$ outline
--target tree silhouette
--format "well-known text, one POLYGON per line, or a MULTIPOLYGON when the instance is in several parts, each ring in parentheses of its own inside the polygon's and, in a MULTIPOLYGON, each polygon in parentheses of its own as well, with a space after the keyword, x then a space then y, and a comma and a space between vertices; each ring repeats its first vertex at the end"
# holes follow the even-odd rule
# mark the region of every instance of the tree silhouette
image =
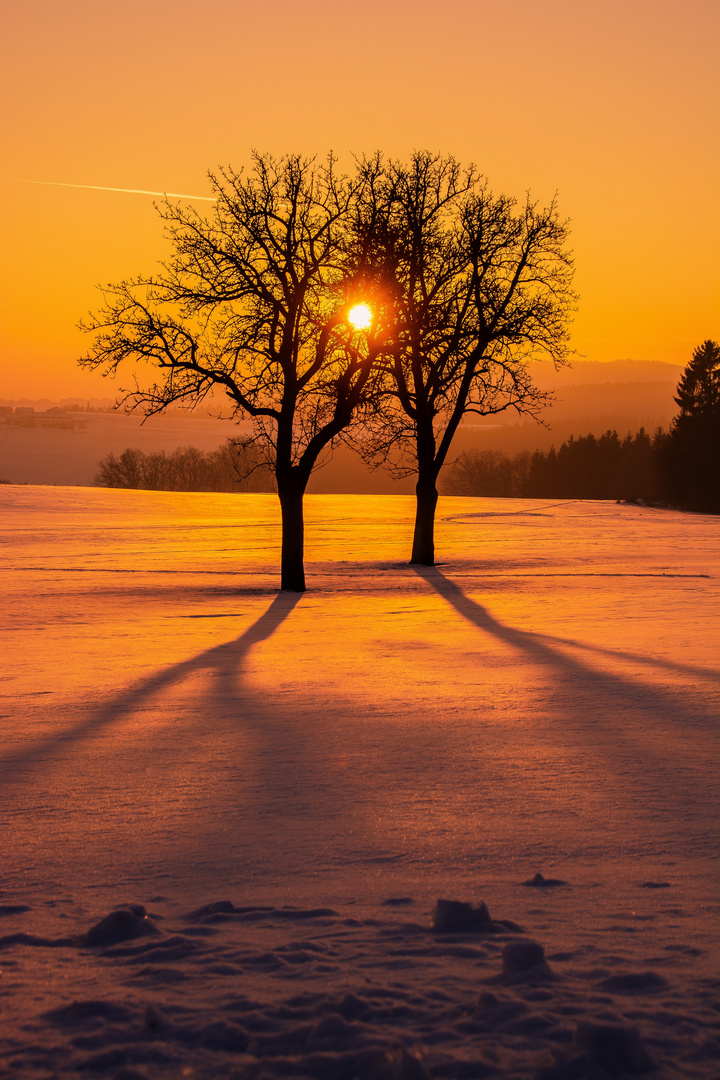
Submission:
POLYGON ((675 400, 681 410, 674 420, 667 440, 662 451, 662 464, 668 499, 683 508, 720 513, 720 484, 718 480, 718 469, 720 465, 720 344, 711 340, 707 340, 696 349, 678 384, 675 400))
POLYGON ((417 504, 411 563, 434 565, 434 529, 438 477, 462 418, 468 414, 489 415, 511 408, 533 415, 551 399, 532 384, 525 362, 532 356, 545 355, 558 364, 565 362, 568 350, 566 323, 573 303, 571 259, 565 248, 568 227, 559 220, 555 203, 542 210, 528 199, 518 210, 514 199, 494 195, 472 166, 464 173, 453 159, 417 152, 409 163, 366 161, 366 183, 363 191, 365 254, 392 299, 395 325, 392 354, 378 363, 385 377, 383 404, 363 449, 375 463, 399 454, 391 468, 401 474, 417 473, 417 504))
POLYGON ((629 434, 622 441, 617 432, 609 430, 598 439, 592 434, 571 437, 556 451, 554 447, 547 452, 521 453, 512 458, 503 452, 468 450, 448 467, 442 478, 443 491, 448 494, 470 496, 589 499, 658 500, 662 493, 657 459, 667 437, 660 428, 652 437, 641 427, 635 435, 629 434))
POLYGON ((523 496, 533 456, 527 452, 522 452, 512 457, 502 451, 486 450, 469 450, 464 452, 443 472, 441 482, 443 494, 458 496, 519 497, 523 496))
POLYGON ((116 457, 114 453, 109 454, 99 462, 94 482, 97 486, 171 491, 222 492, 270 492, 275 490, 274 478, 271 470, 262 460, 260 449, 249 440, 230 439, 215 451, 205 452, 191 446, 180 448, 168 455, 164 451, 147 453, 130 447, 116 457))
POLYGON ((368 394, 370 373, 379 345, 372 332, 357 332, 347 322, 347 313, 364 281, 360 267, 351 260, 348 242, 350 218, 371 177, 366 171, 352 179, 338 174, 332 156, 323 167, 294 155, 276 159, 255 154, 253 170, 247 177, 228 168, 210 177, 216 197, 215 211, 208 220, 190 207, 166 200, 161 209, 173 255, 157 275, 123 282, 105 289, 105 308, 82 327, 95 335, 95 344, 79 364, 111 376, 129 364, 135 365, 135 389, 121 391, 121 401, 150 415, 178 402, 191 406, 218 389, 229 398, 234 416, 249 415, 254 423, 253 437, 275 474, 282 515, 281 589, 305 590, 303 500, 309 477, 324 451, 351 422, 354 412, 368 394), (155 369, 155 381, 141 383, 142 365, 155 369))
POLYGON ((676 422, 683 422, 689 418, 696 418, 708 415, 716 415, 720 406, 720 345, 708 339, 694 350, 691 360, 680 379, 674 400, 681 410, 676 422))

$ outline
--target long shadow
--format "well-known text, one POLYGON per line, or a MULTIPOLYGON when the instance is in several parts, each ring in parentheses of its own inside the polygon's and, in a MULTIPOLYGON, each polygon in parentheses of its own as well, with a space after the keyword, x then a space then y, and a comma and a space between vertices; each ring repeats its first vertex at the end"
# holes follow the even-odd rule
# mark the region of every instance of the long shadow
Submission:
POLYGON ((586 652, 594 653, 631 662, 687 675, 695 679, 702 679, 714 682, 720 682, 720 673, 715 670, 700 666, 680 663, 663 659, 605 647, 548 634, 539 633, 532 635, 540 639, 577 649, 586 652))
POLYGON ((0 759, 0 766, 6 780, 9 772, 44 762, 57 751, 84 740, 113 724, 126 715, 140 708, 154 696, 189 676, 202 672, 214 673, 219 692, 235 688, 243 660, 253 646, 269 638, 289 615, 303 594, 280 593, 273 601, 261 617, 236 639, 214 647, 187 660, 171 666, 137 683, 91 714, 86 720, 16 753, 0 759))
MULTIPOLYGON (((467 597, 457 585, 446 577, 435 567, 412 566, 415 572, 433 588, 467 621, 501 641, 524 653, 541 665, 554 669, 562 677, 575 680, 575 687, 595 704, 603 698, 611 697, 614 710, 623 705, 655 715, 659 712, 665 717, 671 716, 674 720, 697 721, 697 713, 687 706, 685 692, 658 688, 643 680, 597 669, 551 646, 549 640, 560 640, 507 626, 496 619, 481 605, 467 597)), ((579 643, 567 641, 567 646, 580 647, 579 643)))
POLYGON ((474 519, 488 517, 535 516, 545 516, 546 511, 559 507, 571 505, 578 502, 577 498, 553 504, 543 504, 515 511, 486 511, 462 513, 444 516, 442 521, 457 521, 467 519, 474 519))

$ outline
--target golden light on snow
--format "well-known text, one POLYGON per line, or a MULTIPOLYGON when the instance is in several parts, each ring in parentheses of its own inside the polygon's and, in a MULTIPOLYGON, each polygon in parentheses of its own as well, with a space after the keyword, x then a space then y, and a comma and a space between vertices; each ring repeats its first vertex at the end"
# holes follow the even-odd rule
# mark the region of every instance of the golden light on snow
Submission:
POLYGON ((348 314, 348 319, 352 326, 357 330, 363 330, 370 327, 372 320, 372 312, 369 306, 363 302, 352 307, 348 314))
MULTIPOLYGON (((692 1047, 695 1065, 685 1080, 708 1080, 713 1057, 709 1040, 714 919, 717 795, 713 755, 719 530, 713 516, 655 511, 598 501, 451 498, 440 513, 437 569, 408 566, 414 496, 308 494, 305 511, 312 592, 275 595, 279 554, 276 495, 0 484, 0 541, 15 572, 0 575, 0 611, 11 619, 22 604, 23 624, 3 638, 4 694, 18 721, 0 727, 0 816, 14 819, 2 842, 14 906, 5 904, 3 927, 66 952, 70 926, 86 950, 143 940, 161 914, 167 940, 187 928, 178 903, 156 896, 162 890, 196 908, 192 923, 218 932, 172 962, 188 998, 187 1037, 167 1043, 198 1073, 212 1060, 221 1076, 227 1054, 212 1042, 212 1022, 235 1029, 234 1000, 220 1001, 240 952, 259 1022, 294 1046, 298 1025, 267 958, 301 959, 304 977, 323 989, 305 1013, 319 1036, 296 1059, 308 1075, 317 1045, 338 1076, 347 1057, 347 1027, 318 1027, 349 985, 384 986, 398 1040, 414 1047, 418 1015, 449 1067, 477 1053, 477 1037, 461 1016, 480 979, 504 986, 543 973, 543 948, 559 978, 543 981, 543 1000, 525 995, 523 1022, 533 1041, 487 1030, 482 1043, 506 1076, 537 1074, 538 1055, 551 1057, 570 1013, 593 1018, 599 985, 618 1024, 584 1021, 571 1052, 645 1068, 645 1043, 659 1059, 655 1075, 679 1075, 692 1047), (521 917, 536 940, 528 950, 490 948, 477 932, 471 956, 420 943, 397 984, 387 977, 387 934, 405 937, 405 908, 380 907, 410 872, 417 897, 447 896, 434 929, 476 926, 487 918, 521 917), (240 866, 264 918, 216 923, 240 866), (647 1008, 637 1029, 634 991, 644 988, 670 1003, 684 1034, 681 1044, 664 1039, 663 1014, 647 1008), (620 940, 624 967, 602 982, 587 979, 587 947, 605 953, 620 940), (154 906, 108 907, 141 873, 154 906), (573 898, 589 882, 603 882, 597 894, 613 925, 573 898), (69 925, 43 906, 60 898, 59 877, 78 908, 69 925), (569 883, 538 916, 539 875, 569 883), (667 893, 680 893, 684 919, 660 919, 667 893), (105 574, 77 574, 80 566, 114 569, 111 606, 105 574), (68 612, 72 621, 73 665, 67 663, 68 612), (488 878, 472 887, 469 866, 488 878), (556 942, 571 944, 557 961, 556 942)), ((77 1074, 94 1048, 80 1041, 77 1008, 58 1010, 54 985, 43 977, 41 949, 28 950, 2 1014, 18 1077, 42 1055, 54 1075, 66 1061, 77 1074), (27 1001, 39 1015, 27 1031, 27 1001)), ((67 1000, 121 998, 129 970, 92 960, 64 971, 67 1000)), ((138 1061, 150 1061, 147 1041, 130 1010, 114 1022, 113 1038, 138 1061)), ((357 1054, 376 1056, 388 1030, 371 1009, 357 1026, 357 1054)), ((137 954, 147 986, 164 986, 167 949, 137 954)), ((275 1080, 280 1076, 269 1041, 246 1055, 275 1080)))

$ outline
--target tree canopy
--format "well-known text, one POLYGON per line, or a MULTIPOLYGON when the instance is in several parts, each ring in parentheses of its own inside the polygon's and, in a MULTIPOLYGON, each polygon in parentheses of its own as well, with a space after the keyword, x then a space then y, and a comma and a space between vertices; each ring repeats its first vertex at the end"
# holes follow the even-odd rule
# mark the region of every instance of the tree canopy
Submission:
POLYGON ((542 209, 528 197, 522 205, 504 195, 495 196, 473 167, 463 171, 453 158, 418 152, 408 164, 391 160, 379 168, 377 158, 365 163, 361 229, 366 259, 381 275, 392 301, 394 349, 378 358, 378 368, 384 374, 382 408, 375 413, 372 438, 364 443, 365 454, 377 462, 395 450, 401 455, 396 470, 417 473, 417 509, 411 562, 434 563, 434 516, 438 495, 436 483, 461 420, 468 414, 489 415, 511 408, 534 416, 551 398, 533 385, 527 370, 528 359, 544 355, 557 365, 566 362, 569 350, 567 324, 574 301, 567 224, 560 220, 555 202, 542 209))
POLYGON ((708 339, 694 350, 691 359, 679 381, 676 395, 674 399, 680 410, 677 422, 681 422, 682 418, 716 415, 720 410, 720 344, 708 339))
POLYGON ((129 364, 135 365, 135 386, 120 392, 122 401, 151 415, 178 401, 193 405, 219 389, 230 401, 235 415, 252 417, 255 438, 275 472, 283 522, 281 588, 301 591, 305 589, 303 497, 310 474, 324 451, 351 422, 354 410, 363 402, 378 345, 372 331, 357 331, 346 319, 362 275, 348 241, 352 214, 367 178, 339 174, 332 156, 322 166, 294 155, 278 159, 255 154, 253 170, 247 175, 226 168, 210 178, 217 199, 213 215, 206 219, 191 207, 166 200, 161 211, 173 255, 158 273, 106 287, 104 308, 84 326, 96 339, 80 364, 112 376, 129 364), (153 373, 148 381, 144 366, 153 373))

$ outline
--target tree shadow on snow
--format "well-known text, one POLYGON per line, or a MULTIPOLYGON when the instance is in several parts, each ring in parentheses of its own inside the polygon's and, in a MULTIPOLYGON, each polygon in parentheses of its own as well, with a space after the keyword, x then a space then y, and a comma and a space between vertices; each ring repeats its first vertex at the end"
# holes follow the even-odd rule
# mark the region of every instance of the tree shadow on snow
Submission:
POLYGON ((545 641, 567 646, 584 652, 593 653, 612 658, 683 674, 695 679, 701 679, 720 683, 720 674, 712 669, 696 665, 679 663, 663 659, 605 647, 548 634, 538 633, 533 636, 545 641))
MULTIPOLYGON (((661 807, 675 822, 679 819, 692 821, 709 796, 705 775, 699 778, 692 756, 677 752, 674 739, 666 738, 666 732, 690 738, 705 721, 698 693, 689 696, 685 690, 654 685, 645 679, 597 668, 549 643, 548 637, 502 624, 436 568, 412 567, 416 572, 469 623, 526 656, 538 670, 549 673, 547 695, 548 715, 537 718, 561 745, 573 744, 584 753, 605 758, 621 784, 632 776, 631 790, 634 798, 643 798, 648 806, 661 807)), ((580 643, 567 642, 567 648, 582 647, 580 643)))
POLYGON ((14 754, 8 754, 0 763, 7 780, 12 771, 41 764, 56 753, 93 736, 132 713, 146 706, 150 700, 190 676, 207 673, 214 677, 217 696, 235 694, 244 659, 254 646, 270 637, 291 613, 303 594, 279 593, 261 616, 239 637, 207 650, 191 658, 164 669, 140 681, 96 710, 85 720, 14 754))
MULTIPOLYGON (((659 687, 637 677, 599 669, 554 647, 550 642, 576 649, 594 649, 582 643, 518 629, 504 624, 492 616, 482 605, 466 596, 460 587, 446 577, 435 567, 412 566, 414 570, 468 622, 524 654, 541 666, 552 669, 563 681, 561 687, 576 692, 571 699, 575 711, 590 703, 594 709, 605 706, 614 717, 622 710, 640 711, 657 719, 697 722, 698 712, 688 703, 685 690, 659 687)), ((593 651, 642 663, 646 658, 599 648, 593 651)), ((699 671, 693 668, 690 673, 697 676, 699 671)))

